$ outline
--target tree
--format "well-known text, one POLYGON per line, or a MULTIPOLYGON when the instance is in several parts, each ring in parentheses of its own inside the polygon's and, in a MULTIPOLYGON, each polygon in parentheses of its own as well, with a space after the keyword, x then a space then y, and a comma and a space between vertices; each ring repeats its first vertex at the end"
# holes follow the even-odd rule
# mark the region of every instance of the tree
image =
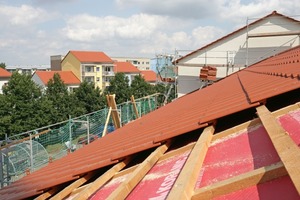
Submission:
POLYGON ((116 73, 114 77, 110 80, 110 86, 105 90, 105 94, 115 94, 116 96, 116 102, 117 104, 125 102, 129 100, 131 95, 131 90, 129 85, 129 81, 128 77, 126 77, 124 73, 116 73))
POLYGON ((31 76, 27 75, 23 75, 18 73, 13 73, 6 87, 3 88, 3 92, 5 97, 1 100, 6 106, 9 110, 2 110, 3 114, 6 118, 2 118, 3 122, 10 123, 10 124, 5 131, 10 135, 12 135, 37 128, 42 124, 39 124, 37 119, 39 118, 38 112, 41 99, 41 89, 31 80, 31 76))
POLYGON ((101 95, 101 91, 98 86, 95 89, 95 85, 93 83, 89 83, 84 81, 84 82, 81 83, 79 87, 75 90, 74 95, 78 102, 80 106, 81 106, 84 108, 84 112, 86 113, 90 113, 101 109, 105 107, 105 103, 103 95, 101 95))
POLYGON ((8 104, 7 100, 4 95, 0 94, 0 127, 0 139, 3 140, 5 139, 5 133, 8 133, 9 128, 11 124, 11 117, 10 108, 7 106, 8 104))
POLYGON ((152 86, 148 83, 145 80, 141 75, 137 75, 139 76, 135 76, 135 77, 131 84, 131 91, 135 98, 139 98, 155 93, 155 90, 153 86, 152 86))
POLYGON ((6 64, 2 62, 1 64, 0 62, 0 68, 6 69, 6 64))
POLYGON ((46 91, 45 93, 47 100, 51 102, 52 106, 51 105, 51 110, 48 110, 49 113, 51 113, 51 123, 54 123, 63 121, 67 120, 72 113, 72 109, 74 106, 74 99, 70 96, 68 92, 67 87, 61 79, 59 74, 57 73, 55 74, 54 74, 53 78, 48 81, 46 91))

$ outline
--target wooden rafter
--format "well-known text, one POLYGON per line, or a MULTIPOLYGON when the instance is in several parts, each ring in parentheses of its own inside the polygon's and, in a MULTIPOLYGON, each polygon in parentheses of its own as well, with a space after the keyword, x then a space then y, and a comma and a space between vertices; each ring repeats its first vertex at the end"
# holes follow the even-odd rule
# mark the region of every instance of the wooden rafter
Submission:
POLYGON ((133 95, 131 97, 131 101, 133 105, 134 112, 136 116, 136 119, 140 117, 138 111, 135 100, 135 99, 133 95))
POLYGON ((127 197, 127 196, 133 189, 142 179, 147 173, 164 154, 170 146, 171 145, 171 141, 167 141, 166 143, 160 146, 147 157, 129 176, 126 180, 125 182, 124 182, 115 190, 111 194, 107 199, 123 199, 127 197))
POLYGON ((287 172, 282 162, 278 162, 278 163, 268 166, 257 169, 251 171, 216 183, 196 190, 194 196, 193 194, 192 199, 196 199, 207 200, 212 199, 218 196, 227 194, 253 186, 259 184, 287 175, 287 172))
POLYGON ((215 130, 213 126, 210 126, 205 128, 199 138, 191 152, 181 172, 169 194, 167 199, 173 200, 177 199, 179 200, 186 199, 190 199, 194 192, 194 188, 200 171, 212 138, 214 131, 215 130))
POLYGON ((300 195, 300 149, 296 144, 291 138, 279 124, 276 119, 266 107, 263 105, 256 108, 258 115, 262 122, 275 148, 288 173, 299 195, 300 195))
POLYGON ((78 200, 87 199, 102 186, 109 180, 118 172, 122 169, 130 162, 132 158, 131 157, 127 157, 122 161, 116 164, 110 169, 107 171, 92 183, 77 195, 74 199, 74 200, 78 200))
POLYGON ((107 132, 107 128, 111 114, 112 109, 110 106, 109 109, 106 120, 104 128, 102 133, 102 137, 104 137, 105 136, 107 132))
POLYGON ((65 188, 57 194, 50 199, 53 200, 59 200, 63 199, 68 196, 71 192, 79 187, 85 183, 94 176, 95 173, 89 173, 84 176, 78 179, 65 188))
MULTIPOLYGON (((212 142, 214 142, 214 141, 236 133, 240 131, 249 127, 254 126, 261 124, 261 122, 259 118, 257 118, 252 120, 251 120, 236 126, 226 130, 213 135, 212 142)), ((272 114, 274 117, 278 117, 292 111, 296 110, 300 108, 300 102, 297 103, 286 107, 285 107, 279 110, 273 112, 272 114)))
POLYGON ((58 191, 59 191, 59 187, 55 187, 43 193, 34 199, 37 200, 43 200, 47 199, 53 195, 58 191))
POLYGON ((115 126, 116 130, 117 129, 121 127, 121 123, 120 118, 117 107, 115 100, 115 95, 108 95, 107 97, 106 95, 108 106, 110 106, 112 109, 112 114, 113 122, 115 126))

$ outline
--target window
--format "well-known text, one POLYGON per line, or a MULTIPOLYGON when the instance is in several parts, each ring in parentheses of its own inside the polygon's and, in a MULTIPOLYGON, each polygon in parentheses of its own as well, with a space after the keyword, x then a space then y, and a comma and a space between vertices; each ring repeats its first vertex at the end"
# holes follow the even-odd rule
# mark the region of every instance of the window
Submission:
POLYGON ((97 77, 97 82, 101 81, 100 80, 100 77, 97 77))
POLYGON ((88 72, 94 72, 94 66, 85 66, 85 71, 88 72))
POLYGON ((97 67, 96 70, 98 73, 100 71, 100 67, 97 67))

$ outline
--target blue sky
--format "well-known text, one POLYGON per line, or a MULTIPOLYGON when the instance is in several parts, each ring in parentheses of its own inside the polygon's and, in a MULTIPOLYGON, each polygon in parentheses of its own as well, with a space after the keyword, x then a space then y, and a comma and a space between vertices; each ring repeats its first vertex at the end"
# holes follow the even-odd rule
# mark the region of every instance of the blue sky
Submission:
POLYGON ((0 40, 0 61, 9 66, 14 65, 50 65, 50 55, 64 55, 70 50, 85 50, 102 51, 111 57, 155 57, 155 54, 168 53, 174 53, 175 49, 184 55, 189 52, 182 50, 195 50, 245 25, 247 17, 252 18, 258 18, 270 14, 274 9, 282 14, 293 17, 300 14, 300 5, 297 0, 209 0, 105 0, 13 0, 0 0, 0 23, 1 27, 0 40))

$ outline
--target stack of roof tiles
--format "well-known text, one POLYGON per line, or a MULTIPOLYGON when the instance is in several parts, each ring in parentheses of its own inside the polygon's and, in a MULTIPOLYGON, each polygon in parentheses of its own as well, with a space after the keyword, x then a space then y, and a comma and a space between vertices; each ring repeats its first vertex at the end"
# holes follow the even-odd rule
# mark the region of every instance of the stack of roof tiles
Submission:
MULTIPOLYGON (((203 89, 196 91, 150 113, 79 150, 64 157, 0 190, 0 199, 14 199, 31 198, 41 194, 45 194, 49 191, 58 190, 63 190, 62 184, 71 181, 71 183, 90 172, 121 162, 127 158, 154 147, 164 147, 166 141, 175 140, 177 136, 183 135, 196 130, 200 131, 204 128, 213 125, 221 118, 247 109, 261 106, 270 98, 300 88, 300 47, 297 47, 265 60, 229 76, 203 89)), ((200 142, 199 148, 209 147, 207 154, 203 156, 205 169, 198 170, 196 176, 190 176, 180 173, 181 169, 188 174, 190 170, 184 170, 183 165, 191 166, 188 157, 193 155, 193 151, 178 154, 173 164, 168 169, 178 173, 178 181, 182 175, 190 182, 196 184, 188 189, 194 199, 198 195, 203 195, 200 190, 206 191, 210 195, 216 195, 222 199, 217 193, 210 192, 204 189, 214 183, 240 174, 268 165, 281 161, 267 136, 266 143, 255 143, 260 141, 260 136, 252 141, 255 145, 245 146, 241 145, 239 149, 231 148, 243 140, 249 145, 248 138, 237 137, 242 134, 240 129, 234 129, 229 131, 238 134, 218 141, 224 133, 215 133, 211 143, 200 142), (238 163, 238 169, 243 169, 236 173, 230 173, 225 170, 208 169, 216 165, 230 167, 234 162, 238 163), (261 155, 262 161, 256 166, 251 162, 241 160, 246 153, 250 156, 245 158, 255 160, 255 155, 261 155), (214 145, 220 144, 233 138, 237 138, 231 143, 225 143, 216 149, 219 153, 215 154, 214 145), (218 159, 226 159, 228 156, 233 160, 227 163, 218 163, 218 159), (189 177, 198 177, 200 173, 201 179, 191 181, 189 177), (221 154, 225 151, 229 154, 221 154), (217 175, 224 178, 216 178, 217 175), (207 168, 208 170, 202 173, 207 168)), ((287 183, 292 198, 299 197, 299 190, 295 190, 296 183, 287 178, 278 182, 279 187, 287 183)), ((259 131, 255 132, 257 128, 252 121, 246 130, 246 136, 255 133, 261 133, 266 134, 266 124, 260 123, 259 131)), ((157 189, 163 193, 156 194, 161 200, 174 193, 169 191, 180 187, 180 183, 171 182, 175 185, 170 185, 168 190, 157 189)), ((165 164, 170 162, 165 160, 174 154, 170 153, 160 160, 150 169, 149 173, 153 173, 165 164)), ((128 197, 142 199, 146 196, 133 196, 137 194, 144 195, 152 188, 145 185, 144 192, 136 194, 134 189, 127 189, 128 197)), ((296 127, 300 127, 299 111, 295 111, 293 119, 296 127)), ((102 193, 108 186, 114 183, 109 183, 102 187, 102 193)), ((300 134, 298 129, 294 130, 295 138, 300 134)), ((155 162, 145 160, 147 166, 155 162)), ((119 189, 114 188, 107 193, 113 193, 119 189)), ((169 171, 165 177, 170 179, 169 173, 175 174, 169 171)), ((142 174, 140 178, 152 178, 142 174)), ((300 156, 299 152, 295 152, 296 158, 300 156)), ((127 175, 122 182, 126 183, 127 175)), ((135 170, 132 174, 140 174, 135 170)), ((188 144, 184 149, 191 148, 188 144)), ((292 120, 287 118, 277 120, 292 120)), ((201 136, 207 134, 205 130, 201 136)), ((127 196, 123 192, 123 199, 127 196)), ((245 191, 237 188, 237 191, 245 191)), ((137 188, 143 186, 138 184, 137 188)), ((106 197, 103 192, 102 197, 106 197)))

